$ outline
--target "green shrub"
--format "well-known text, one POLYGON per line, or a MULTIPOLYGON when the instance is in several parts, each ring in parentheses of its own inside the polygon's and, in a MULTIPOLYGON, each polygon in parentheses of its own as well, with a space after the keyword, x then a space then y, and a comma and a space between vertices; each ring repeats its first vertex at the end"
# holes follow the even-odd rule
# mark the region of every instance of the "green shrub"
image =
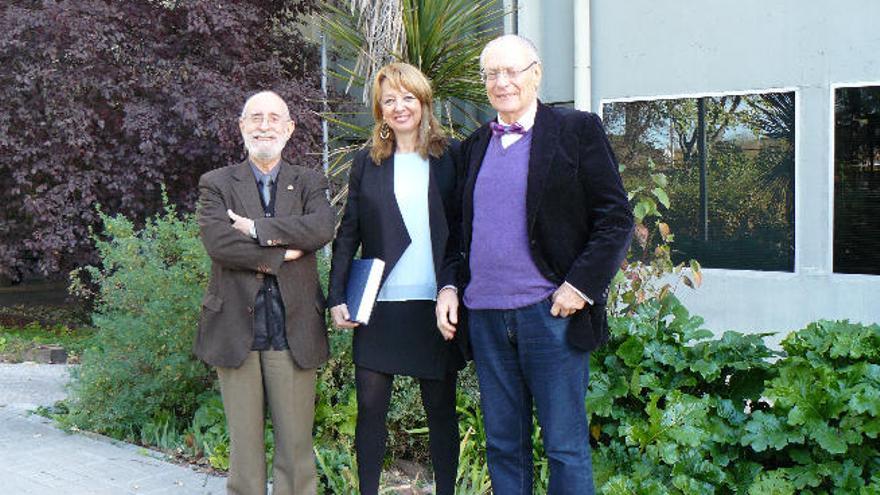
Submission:
POLYGON ((210 465, 216 469, 228 470, 229 464, 229 438, 222 400, 219 392, 212 391, 201 397, 199 407, 196 411, 190 425, 187 430, 186 445, 190 447, 194 457, 207 459, 210 465))
POLYGON ((351 443, 345 442, 339 442, 328 445, 316 445, 314 449, 318 472, 320 493, 328 495, 358 494, 359 488, 356 459, 351 443))
POLYGON ((486 436, 484 428, 482 412, 480 408, 478 395, 469 393, 467 387, 461 387, 457 395, 457 410, 459 418, 460 442, 459 462, 456 483, 456 493, 464 495, 480 495, 491 493, 491 484, 485 459, 486 449, 486 436))
MULTIPOLYGON (((630 262, 615 286, 610 343, 592 354, 590 392, 587 398, 597 488, 604 494, 764 494, 880 494, 880 326, 821 321, 789 335, 783 342, 784 354, 767 349, 763 334, 725 333, 718 339, 681 305, 662 275, 670 273, 689 286, 700 285, 699 264, 692 265, 689 277, 668 262, 671 235, 662 223, 654 222, 655 235, 640 220, 639 261, 630 262)), ((73 373, 70 400, 54 411, 64 423, 206 460, 217 469, 228 469, 229 442, 221 399, 210 369, 196 360, 190 351, 209 265, 192 215, 180 217, 171 205, 140 229, 123 217, 102 216, 105 234, 96 241, 102 264, 74 273, 74 288, 81 294, 89 292, 82 276, 87 274, 95 287, 94 335, 84 346, 81 366, 73 373)), ((332 359, 319 370, 315 424, 316 454, 323 493, 348 493, 357 486, 353 446, 356 406, 350 332, 331 331, 332 359)), ((461 437, 458 489, 463 494, 484 494, 490 491, 478 390, 472 366, 460 373, 458 397, 461 437)), ((428 462, 427 428, 416 379, 396 379, 389 416, 388 457, 428 462)), ((538 428, 535 424, 536 494, 545 493, 548 471, 538 428)), ((324 285, 329 265, 324 255, 318 267, 324 285)), ((266 446, 272 456, 271 420, 266 423, 266 446)))
POLYGON ((182 439, 180 432, 183 428, 176 416, 167 411, 160 411, 147 423, 143 425, 140 431, 140 444, 153 446, 165 451, 172 451, 176 449, 180 446, 182 439))
POLYGON ((867 494, 880 492, 880 354, 880 325, 865 326, 844 321, 818 321, 787 337, 782 344, 787 356, 775 364, 776 375, 766 383, 763 394, 770 407, 755 412, 746 424, 742 444, 753 448, 766 471, 758 482, 759 486, 774 485, 778 493, 816 494, 827 493, 867 494))
POLYGON ((597 487, 605 494, 672 494, 737 493, 764 494, 878 494, 880 462, 880 326, 821 321, 789 335, 783 342, 784 353, 771 352, 763 343, 764 335, 727 332, 719 339, 708 339, 712 334, 700 328, 702 319, 690 315, 672 295, 660 301, 652 300, 638 306, 631 316, 612 318, 612 341, 592 357, 591 388, 587 403, 591 419, 597 487))
POLYGON ((95 287, 96 311, 92 317, 96 330, 82 356, 82 365, 73 371, 67 424, 132 441, 154 436, 155 432, 143 432, 144 425, 163 424, 163 420, 173 416, 175 427, 189 422, 198 406, 198 397, 212 385, 212 371, 193 357, 191 349, 209 263, 198 236, 198 228, 192 216, 178 216, 175 208, 166 202, 164 212, 148 220, 142 229, 137 229, 126 217, 101 215, 105 232, 96 238, 96 245, 101 261, 101 266, 89 266, 73 274, 74 287, 81 295, 88 290, 80 275, 87 274, 95 287))
POLYGON ((766 360, 774 355, 764 344, 761 335, 744 335, 728 331, 720 339, 710 340, 711 332, 701 328, 702 318, 690 315, 674 296, 668 295, 661 300, 654 299, 639 305, 631 315, 611 318, 612 340, 591 356, 591 382, 587 402, 593 440, 596 483, 604 493, 713 493, 717 490, 734 490, 747 486, 758 467, 748 462, 746 449, 738 444, 739 435, 747 419, 745 407, 761 397, 763 379, 771 375, 771 364, 766 360))

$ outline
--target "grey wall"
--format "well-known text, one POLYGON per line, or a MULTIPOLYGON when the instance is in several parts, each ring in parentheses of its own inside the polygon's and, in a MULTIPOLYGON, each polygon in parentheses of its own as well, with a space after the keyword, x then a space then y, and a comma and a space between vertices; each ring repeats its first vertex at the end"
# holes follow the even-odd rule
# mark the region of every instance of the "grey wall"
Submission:
POLYGON ((796 86, 813 90, 826 90, 831 81, 856 81, 880 78, 880 32, 877 22, 880 17, 880 2, 873 0, 689 0, 592 0, 593 75, 594 103, 603 98, 796 86))
MULTIPOLYGON (((661 96, 690 96, 782 88, 794 89, 797 98, 796 205, 796 257, 794 273, 706 270, 704 286, 697 291, 679 292, 690 309, 706 318, 707 326, 713 330, 790 331, 819 318, 880 322, 880 276, 834 275, 832 266, 833 190, 833 84, 880 83, 880 1, 868 0, 593 0, 591 5, 592 105, 599 111, 603 102, 624 99, 648 99, 661 96)), ((542 39, 554 39, 573 26, 571 11, 563 12, 572 3, 528 0, 523 3, 541 7, 539 17, 524 24, 537 26, 542 39)), ((545 83, 556 69, 572 61, 572 41, 565 45, 543 42, 539 47, 545 60, 545 83)), ((572 99, 567 85, 555 84, 544 89, 545 95, 560 100, 572 99)), ((876 229, 864 235, 880 236, 880 219, 876 229)))
POLYGON ((550 103, 569 103, 573 101, 573 89, 574 63, 572 42, 574 35, 573 5, 576 0, 518 0, 519 16, 518 28, 519 34, 528 38, 536 45, 542 58, 544 72, 540 94, 542 101, 550 103))

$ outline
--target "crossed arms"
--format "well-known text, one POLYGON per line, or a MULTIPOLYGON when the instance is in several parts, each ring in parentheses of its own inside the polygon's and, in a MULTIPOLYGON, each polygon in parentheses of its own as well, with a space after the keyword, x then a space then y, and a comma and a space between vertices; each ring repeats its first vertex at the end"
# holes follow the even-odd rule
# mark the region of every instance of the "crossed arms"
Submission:
POLYGON ((203 175, 199 182, 198 219, 202 241, 211 259, 226 268, 276 274, 284 262, 294 260, 306 253, 315 251, 332 240, 335 216, 326 196, 327 186, 326 179, 314 172, 300 174, 304 184, 302 214, 291 214, 253 220, 238 215, 230 210, 230 204, 224 194, 224 189, 217 182, 215 173, 203 175), (255 223, 259 238, 255 239, 249 235, 250 223, 255 223))

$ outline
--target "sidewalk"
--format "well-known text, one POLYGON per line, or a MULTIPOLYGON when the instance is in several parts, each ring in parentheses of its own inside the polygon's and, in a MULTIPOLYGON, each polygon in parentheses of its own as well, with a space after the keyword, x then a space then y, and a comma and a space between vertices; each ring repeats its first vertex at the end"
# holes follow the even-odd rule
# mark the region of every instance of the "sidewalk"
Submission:
POLYGON ((136 446, 101 437, 66 433, 52 425, 51 421, 28 412, 41 405, 49 405, 65 397, 64 385, 68 378, 66 365, 19 364, 0 364, 0 493, 19 495, 118 495, 122 494, 181 495, 220 495, 225 493, 225 478, 199 473, 187 467, 163 461, 162 454, 136 446))

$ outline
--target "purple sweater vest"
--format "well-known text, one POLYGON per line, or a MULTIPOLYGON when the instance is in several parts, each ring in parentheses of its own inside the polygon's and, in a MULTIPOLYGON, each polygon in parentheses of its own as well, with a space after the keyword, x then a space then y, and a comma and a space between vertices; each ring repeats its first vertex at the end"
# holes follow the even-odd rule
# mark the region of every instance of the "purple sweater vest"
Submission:
POLYGON ((526 222, 526 198, 529 157, 533 132, 529 132, 506 149, 502 147, 498 135, 491 138, 476 181, 473 198, 473 224, 470 251, 470 262, 471 279, 464 292, 464 304, 471 309, 516 309, 536 303, 552 294, 556 287, 541 274, 531 257, 526 222))

